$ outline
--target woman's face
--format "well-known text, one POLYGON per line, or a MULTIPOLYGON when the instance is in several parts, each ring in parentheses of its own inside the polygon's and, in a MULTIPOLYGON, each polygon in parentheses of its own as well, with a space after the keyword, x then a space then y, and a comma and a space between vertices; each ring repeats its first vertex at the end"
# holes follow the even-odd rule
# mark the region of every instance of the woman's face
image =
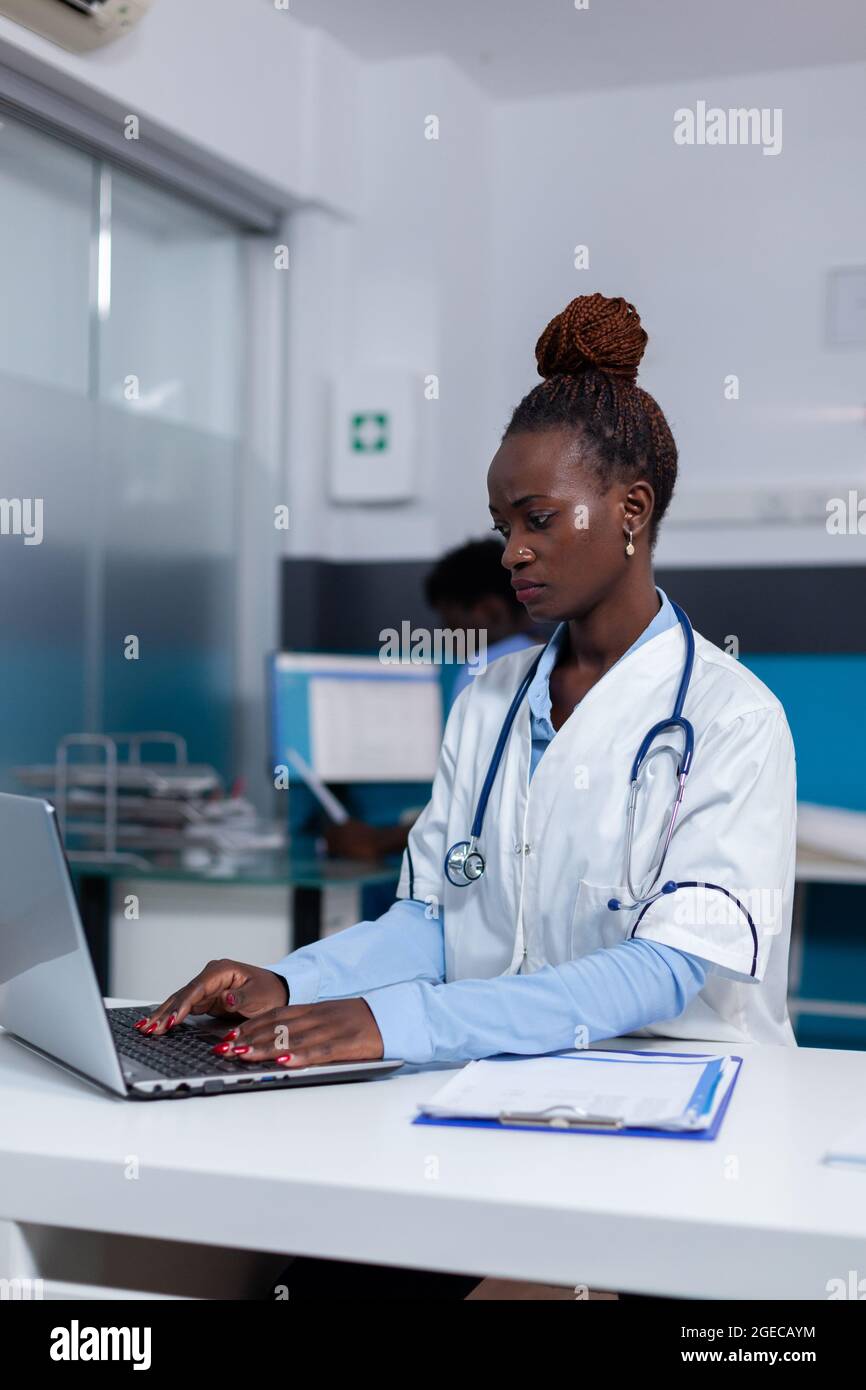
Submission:
POLYGON ((503 563, 510 571, 516 594, 535 621, 558 621, 585 616, 624 578, 639 556, 625 556, 626 529, 633 529, 636 552, 645 554, 653 497, 650 485, 644 482, 613 484, 605 491, 582 461, 580 437, 572 430, 556 428, 534 433, 517 433, 505 439, 493 459, 488 474, 489 505, 494 526, 506 540, 503 563), (531 552, 530 556, 519 554, 522 548, 531 552))

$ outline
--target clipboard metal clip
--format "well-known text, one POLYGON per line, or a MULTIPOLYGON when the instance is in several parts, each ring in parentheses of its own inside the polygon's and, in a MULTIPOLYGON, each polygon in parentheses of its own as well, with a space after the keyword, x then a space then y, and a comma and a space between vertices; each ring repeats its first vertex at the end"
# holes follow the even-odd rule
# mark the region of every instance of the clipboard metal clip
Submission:
POLYGON ((499 1123, 504 1124, 531 1127, 543 1126, 565 1129, 585 1127, 604 1128, 613 1130, 625 1128, 625 1122, 622 1117, 612 1116, 593 1115, 574 1106, 554 1105, 537 1112, 502 1112, 499 1116, 499 1123))

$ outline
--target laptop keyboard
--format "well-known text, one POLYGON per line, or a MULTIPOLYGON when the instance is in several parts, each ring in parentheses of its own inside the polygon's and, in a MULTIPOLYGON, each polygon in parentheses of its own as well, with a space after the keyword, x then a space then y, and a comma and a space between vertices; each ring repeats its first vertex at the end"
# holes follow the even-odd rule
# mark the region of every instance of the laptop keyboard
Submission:
MULTIPOLYGON (((222 1073, 234 1073, 249 1069, 239 1059, 228 1060, 212 1053, 215 1037, 211 1033, 206 1039, 199 1031, 183 1023, 166 1035, 147 1038, 134 1027, 135 1022, 148 1013, 147 1007, 131 1008, 111 1008, 107 1012, 117 1050, 122 1055, 149 1066, 168 1078, 182 1078, 190 1076, 211 1076, 222 1073)), ((265 1064, 258 1062, 259 1070, 265 1064)))

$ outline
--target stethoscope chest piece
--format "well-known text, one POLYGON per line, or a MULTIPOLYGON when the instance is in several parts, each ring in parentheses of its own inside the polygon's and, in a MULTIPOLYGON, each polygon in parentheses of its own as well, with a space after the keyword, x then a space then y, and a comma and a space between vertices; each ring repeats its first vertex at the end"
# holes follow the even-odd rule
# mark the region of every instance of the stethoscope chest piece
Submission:
POLYGON ((483 855, 475 848, 474 840, 457 842, 448 852, 445 862, 445 870, 447 878, 454 886, 465 887, 481 878, 485 871, 486 865, 483 855))

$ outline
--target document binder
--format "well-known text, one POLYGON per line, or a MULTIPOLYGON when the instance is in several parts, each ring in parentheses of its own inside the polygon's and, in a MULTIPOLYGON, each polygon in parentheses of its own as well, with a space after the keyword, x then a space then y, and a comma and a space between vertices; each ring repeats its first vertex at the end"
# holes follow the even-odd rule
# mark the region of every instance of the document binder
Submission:
MULTIPOLYGON (((727 1091, 712 1121, 706 1128, 678 1130, 625 1125, 614 1117, 569 1116, 563 1113, 569 1107, 551 1106, 542 1112, 505 1112, 500 1119, 426 1115, 421 1113, 413 1119, 412 1124, 522 1131, 530 1130, 546 1133, 575 1133, 710 1142, 716 1139, 739 1078, 743 1057, 725 1054, 735 1067, 727 1091)), ((710 1107, 721 1072, 721 1058, 710 1057, 706 1054, 630 1051, 615 1053, 616 1058, 636 1057, 659 1059, 718 1061, 719 1067, 707 1067, 699 1089, 692 1098, 689 1107, 702 1106, 704 1114, 710 1107)), ((508 1062, 527 1060, 522 1054, 505 1054, 490 1060, 508 1062)))

